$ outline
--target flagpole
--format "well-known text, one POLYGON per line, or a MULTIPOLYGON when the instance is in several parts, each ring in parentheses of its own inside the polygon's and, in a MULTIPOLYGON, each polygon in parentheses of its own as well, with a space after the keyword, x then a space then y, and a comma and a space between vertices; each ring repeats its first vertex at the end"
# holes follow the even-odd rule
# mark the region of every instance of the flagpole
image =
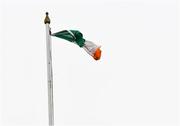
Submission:
POLYGON ((47 56, 47 73, 48 89, 48 106, 49 122, 49 126, 54 126, 54 112, 53 97, 53 78, 52 63, 52 55, 50 54, 52 54, 51 50, 52 52, 51 39, 51 33, 50 29, 51 30, 49 26, 50 22, 49 15, 48 17, 48 12, 46 12, 46 16, 44 20, 44 21, 46 28, 46 40, 47 56))

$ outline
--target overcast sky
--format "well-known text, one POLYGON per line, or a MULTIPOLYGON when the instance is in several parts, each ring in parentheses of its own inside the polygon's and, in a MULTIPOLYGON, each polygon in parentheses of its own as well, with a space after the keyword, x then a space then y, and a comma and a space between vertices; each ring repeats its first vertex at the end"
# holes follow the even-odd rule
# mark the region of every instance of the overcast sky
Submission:
POLYGON ((8 0, 3 0, 1 6, 1 29, 2 41, 1 45, 2 87, 2 105, 2 126, 48 125, 47 86, 46 49, 45 26, 43 22, 45 14, 48 10, 51 21, 50 25, 53 33, 65 29, 76 29, 81 31, 86 39, 94 42, 102 46, 102 55, 101 60, 96 61, 83 50, 76 45, 58 38, 52 38, 52 53, 53 64, 54 88, 55 124, 63 126, 114 126, 118 125, 139 126, 163 125, 172 126, 177 124, 177 107, 178 103, 177 74, 178 53, 177 40, 177 9, 176 0, 92 0, 88 1, 84 0, 78 0, 74 1, 66 0, 28 0, 30 1, 18 0, 14 1, 8 0))

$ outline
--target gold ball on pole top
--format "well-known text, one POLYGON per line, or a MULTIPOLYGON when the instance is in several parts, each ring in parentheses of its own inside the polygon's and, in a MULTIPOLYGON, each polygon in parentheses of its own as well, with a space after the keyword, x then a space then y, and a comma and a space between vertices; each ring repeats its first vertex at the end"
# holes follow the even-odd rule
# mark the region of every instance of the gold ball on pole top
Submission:
POLYGON ((46 23, 50 24, 50 19, 48 15, 48 12, 46 12, 46 16, 44 20, 45 25, 46 23))

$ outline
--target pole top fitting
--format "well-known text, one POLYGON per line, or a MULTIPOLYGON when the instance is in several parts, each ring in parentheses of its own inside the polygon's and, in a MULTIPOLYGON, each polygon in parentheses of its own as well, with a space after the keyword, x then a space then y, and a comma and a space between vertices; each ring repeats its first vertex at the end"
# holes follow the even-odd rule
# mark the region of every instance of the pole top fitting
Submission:
POLYGON ((44 20, 45 25, 46 23, 50 24, 50 19, 48 15, 48 12, 46 12, 46 16, 44 20))

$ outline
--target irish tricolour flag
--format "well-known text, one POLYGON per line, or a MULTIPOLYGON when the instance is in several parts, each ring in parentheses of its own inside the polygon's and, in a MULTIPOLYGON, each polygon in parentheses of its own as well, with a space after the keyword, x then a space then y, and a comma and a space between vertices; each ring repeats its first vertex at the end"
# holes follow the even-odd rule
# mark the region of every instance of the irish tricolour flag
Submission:
POLYGON ((55 36, 66 40, 74 43, 85 50, 88 54, 92 56, 95 60, 99 60, 101 56, 101 53, 100 46, 97 45, 92 42, 87 40, 83 38, 83 34, 77 30, 65 30, 52 34, 52 36, 55 36))

